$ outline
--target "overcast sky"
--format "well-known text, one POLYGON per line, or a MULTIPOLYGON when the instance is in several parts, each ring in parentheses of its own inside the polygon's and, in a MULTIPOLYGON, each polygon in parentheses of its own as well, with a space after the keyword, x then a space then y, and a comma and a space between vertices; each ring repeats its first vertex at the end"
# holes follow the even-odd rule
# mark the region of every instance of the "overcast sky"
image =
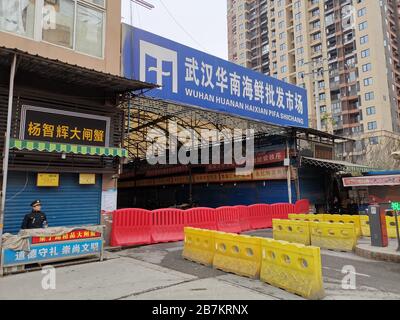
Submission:
POLYGON ((224 59, 228 59, 227 39, 226 0, 145 0, 157 7, 151 11, 132 2, 132 14, 130 14, 130 0, 122 0, 123 7, 122 12, 122 22, 130 24, 131 18, 134 26, 208 53, 224 59))

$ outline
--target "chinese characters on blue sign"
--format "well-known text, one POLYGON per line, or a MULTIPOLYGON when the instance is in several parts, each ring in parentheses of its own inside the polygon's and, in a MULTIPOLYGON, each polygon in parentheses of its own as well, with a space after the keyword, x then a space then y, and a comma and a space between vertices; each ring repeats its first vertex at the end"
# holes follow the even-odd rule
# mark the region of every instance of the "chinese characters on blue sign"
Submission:
POLYGON ((308 116, 307 95, 304 89, 287 83, 196 50, 150 33, 127 25, 123 25, 123 76, 132 79, 158 84, 162 88, 149 91, 146 95, 152 97, 243 117, 267 122, 278 125, 287 126, 308 127, 308 116))
POLYGON ((31 247, 31 251, 27 252, 23 251, 16 251, 8 249, 4 250, 3 263, 4 267, 11 266, 29 264, 34 264, 40 262, 55 260, 61 260, 65 258, 71 258, 92 255, 100 255, 102 251, 102 239, 91 240, 76 242, 71 242, 55 243, 43 245, 35 245, 31 247))

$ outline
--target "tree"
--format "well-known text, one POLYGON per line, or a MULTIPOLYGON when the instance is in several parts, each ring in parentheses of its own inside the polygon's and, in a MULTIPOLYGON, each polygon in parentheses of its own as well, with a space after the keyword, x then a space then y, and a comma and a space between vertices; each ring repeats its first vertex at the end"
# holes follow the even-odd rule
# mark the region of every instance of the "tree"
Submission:
POLYGON ((395 170, 400 168, 400 161, 396 160, 392 157, 392 153, 400 150, 400 139, 398 138, 386 136, 380 136, 377 145, 372 139, 366 140, 368 143, 365 147, 366 152, 365 155, 365 161, 359 164, 367 165, 372 168, 384 170, 395 170))

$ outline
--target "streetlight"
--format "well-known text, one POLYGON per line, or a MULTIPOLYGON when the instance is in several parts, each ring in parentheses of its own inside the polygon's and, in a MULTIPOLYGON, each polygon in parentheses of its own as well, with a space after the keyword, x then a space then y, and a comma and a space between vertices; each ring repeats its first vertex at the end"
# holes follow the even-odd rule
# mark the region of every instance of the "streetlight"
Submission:
POLYGON ((129 0, 130 2, 130 24, 133 25, 132 5, 132 3, 138 4, 139 5, 149 10, 151 10, 155 8, 155 6, 148 2, 143 0, 129 0))

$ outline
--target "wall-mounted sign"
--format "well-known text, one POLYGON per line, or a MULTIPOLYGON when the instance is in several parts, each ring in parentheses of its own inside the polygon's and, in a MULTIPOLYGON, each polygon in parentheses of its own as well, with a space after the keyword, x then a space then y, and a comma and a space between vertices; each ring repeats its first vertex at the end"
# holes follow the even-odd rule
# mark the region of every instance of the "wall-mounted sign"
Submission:
POLYGON ((40 187, 58 187, 59 185, 60 175, 58 174, 52 174, 42 173, 38 173, 37 178, 37 186, 40 187))
POLYGON ((308 127, 308 114, 307 91, 302 88, 227 61, 183 45, 151 33, 123 24, 123 49, 122 54, 123 76, 128 78, 156 84, 161 88, 152 90, 146 93, 147 96, 161 99, 214 111, 284 126, 308 127))
POLYGON ((79 184, 82 185, 95 185, 96 183, 96 174, 85 174, 81 173, 80 175, 79 173, 79 184))
POLYGON ((101 116, 70 112, 61 110, 49 109, 23 105, 22 109, 20 133, 20 140, 26 140, 43 141, 50 142, 71 144, 97 146, 102 147, 109 147, 110 118, 101 116))

